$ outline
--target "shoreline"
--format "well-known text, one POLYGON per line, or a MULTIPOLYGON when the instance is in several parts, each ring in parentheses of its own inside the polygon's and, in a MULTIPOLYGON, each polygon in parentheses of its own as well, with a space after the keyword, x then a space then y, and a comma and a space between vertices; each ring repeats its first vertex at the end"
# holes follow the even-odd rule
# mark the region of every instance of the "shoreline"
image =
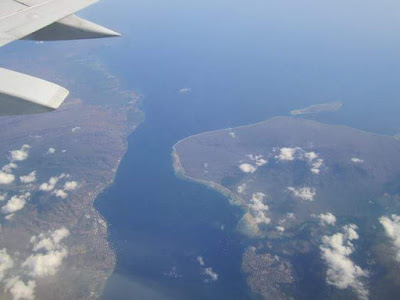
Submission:
MULTIPOLYGON (((128 139, 131 134, 145 121, 145 115, 144 111, 138 108, 136 103, 132 110, 140 113, 141 120, 136 125, 130 126, 128 118, 129 111, 130 109, 127 110, 127 115, 126 121, 128 124, 128 129, 125 133, 124 139, 124 143, 123 147, 124 149, 123 153, 117 161, 116 165, 113 169, 114 171, 112 177, 109 181, 105 183, 103 187, 98 190, 92 197, 91 203, 91 207, 96 213, 98 217, 98 220, 100 220, 104 226, 105 229, 104 234, 104 239, 106 242, 106 246, 113 254, 113 267, 109 271, 104 280, 98 292, 98 299, 102 296, 107 282, 114 272, 115 271, 117 256, 116 252, 109 240, 110 235, 108 227, 110 225, 106 218, 99 211, 96 206, 96 200, 106 191, 114 184, 118 171, 120 165, 123 159, 128 151, 128 139)), ((140 96, 139 102, 143 101, 143 96, 140 96)))

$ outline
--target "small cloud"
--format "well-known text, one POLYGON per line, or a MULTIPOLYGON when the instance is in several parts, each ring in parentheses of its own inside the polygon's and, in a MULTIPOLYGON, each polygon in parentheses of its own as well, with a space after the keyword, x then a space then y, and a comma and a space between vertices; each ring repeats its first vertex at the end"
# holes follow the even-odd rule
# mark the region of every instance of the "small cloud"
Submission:
POLYGON ((232 138, 236 138, 236 135, 234 131, 230 130, 229 133, 229 134, 232 138))
POLYGON ((19 196, 13 196, 7 203, 7 204, 2 207, 1 210, 3 214, 11 214, 22 209, 25 206, 27 199, 28 201, 31 195, 29 192, 19 196))
POLYGON ((352 242, 353 240, 357 240, 359 237, 356 231, 357 226, 353 224, 343 226, 343 231, 330 236, 324 236, 322 240, 322 244, 320 247, 322 258, 327 265, 326 278, 327 283, 334 286, 339 289, 343 289, 352 288, 358 295, 360 299, 368 299, 369 292, 364 285, 363 278, 368 277, 368 272, 364 270, 350 259, 350 255, 356 250, 352 242))
POLYGON ((47 150, 47 152, 46 153, 50 155, 55 153, 56 151, 56 149, 51 147, 47 150))
POLYGON ((240 185, 237 187, 237 192, 240 194, 244 194, 247 187, 246 183, 244 183, 240 185))
POLYGON ((212 268, 210 267, 205 267, 204 268, 205 264, 204 259, 202 256, 198 256, 196 259, 201 267, 203 267, 203 270, 204 274, 208 276, 210 278, 205 281, 207 281, 211 280, 212 281, 216 281, 218 278, 218 274, 214 272, 212 268))
POLYGON ((7 173, 2 171, 0 171, 0 184, 2 185, 6 185, 10 184, 15 180, 15 176, 12 174, 7 173))
POLYGON ((318 175, 323 164, 323 159, 319 158, 319 157, 317 153, 313 151, 307 152, 301 148, 299 147, 290 148, 286 147, 282 147, 284 148, 281 148, 279 154, 274 157, 280 161, 288 161, 299 160, 306 161, 310 167, 310 171, 314 174, 318 175))
POLYGON ((6 198, 8 194, 6 193, 0 193, 0 201, 4 201, 6 198))
POLYGON ((31 183, 36 181, 36 171, 34 171, 32 172, 27 175, 21 176, 19 177, 21 182, 24 183, 31 183))
POLYGON ((74 181, 70 181, 66 182, 64 186, 64 190, 68 191, 72 191, 77 189, 78 187, 78 182, 74 181))
POLYGON ((315 160, 316 161, 311 162, 311 172, 317 175, 320 173, 320 168, 321 168, 323 164, 323 160, 319 158, 315 160))
POLYGON ((283 233, 285 230, 286 229, 282 226, 277 226, 275 227, 278 232, 283 233))
POLYGON ((57 189, 53 191, 52 194, 59 198, 64 199, 65 199, 69 196, 68 195, 65 191, 60 189, 57 189))
POLYGON ((68 177, 67 174, 63 173, 57 176, 51 177, 48 182, 43 183, 39 186, 39 190, 43 191, 47 191, 48 192, 53 190, 60 179, 62 179, 68 177))
POLYGON ((352 159, 351 157, 351 162, 356 163, 363 163, 364 161, 364 160, 359 158, 353 157, 352 159))
POLYGON ((321 225, 334 225, 336 222, 336 218, 332 213, 328 212, 329 213, 317 215, 320 220, 321 225))
POLYGON ((64 149, 60 152, 65 153, 68 151, 64 149))
POLYGON ((27 159, 29 155, 29 149, 32 147, 28 146, 30 145, 24 144, 21 148, 20 150, 16 150, 10 151, 12 161, 23 161, 27 159))
POLYGON ((269 209, 268 205, 263 203, 263 201, 266 196, 264 193, 259 192, 253 194, 249 205, 251 212, 251 214, 257 224, 268 224, 272 221, 271 220, 270 218, 266 216, 266 214, 269 209))
POLYGON ((294 196, 301 199, 302 200, 309 201, 313 201, 316 194, 315 189, 313 188, 308 187, 296 188, 292 187, 288 187, 287 190, 291 192, 293 195, 294 196))
POLYGON ((392 242, 394 248, 396 252, 396 260, 400 262, 400 216, 393 214, 389 217, 382 216, 379 220, 385 231, 386 235, 386 236, 390 238, 392 242))
POLYGON ((268 161, 264 159, 262 155, 256 155, 250 154, 246 156, 248 157, 248 158, 256 163, 257 167, 260 167, 268 163, 268 161))
POLYGON ((185 94, 191 92, 191 88, 183 88, 179 90, 180 95, 181 94, 185 94))
POLYGON ((200 265, 200 266, 204 266, 205 265, 204 260, 202 256, 199 256, 196 258, 200 265))
POLYGON ((5 276, 6 272, 14 266, 14 263, 10 255, 8 254, 6 249, 4 248, 0 250, 0 282, 2 281, 5 276))
POLYGON ((252 199, 250 201, 250 208, 256 211, 268 211, 269 209, 268 205, 264 204, 263 201, 266 196, 265 194, 261 192, 257 192, 252 195, 252 199))
POLYGON ((277 159, 281 161, 292 161, 296 158, 294 156, 297 149, 298 148, 290 148, 284 147, 280 149, 280 151, 279 155, 276 156, 277 159))
POLYGON ((12 214, 6 215, 5 218, 7 221, 11 221, 14 217, 15 215, 13 212, 12 214))
POLYGON ((242 172, 247 173, 253 173, 258 169, 252 165, 247 163, 244 163, 239 166, 239 167, 242 172))
POLYGON ((17 164, 16 164, 12 162, 10 162, 10 163, 3 166, 2 171, 7 172, 5 173, 10 173, 14 170, 12 169, 16 169, 18 167, 17 164))
POLYGON ((14 300, 18 300, 22 299, 29 300, 33 300, 35 297, 35 291, 36 285, 35 281, 31 280, 29 280, 26 285, 18 276, 13 276, 15 277, 10 278, 5 281, 5 291, 10 293, 12 295, 13 299, 14 300))
POLYGON ((318 158, 318 155, 313 151, 309 152, 307 152, 305 153, 305 157, 310 161, 314 160, 314 159, 318 158))
POLYGON ((75 128, 74 126, 71 130, 72 134, 73 133, 81 129, 81 127, 77 126, 75 128))
POLYGON ((30 255, 22 264, 22 266, 28 269, 31 276, 40 278, 56 274, 58 271, 63 261, 68 256, 68 252, 65 246, 61 243, 63 239, 69 236, 69 230, 64 227, 62 228, 35 236, 31 237, 31 242, 33 245, 32 249, 35 253, 30 255))
POLYGON ((210 280, 214 282, 218 280, 218 274, 214 272, 212 268, 210 267, 204 269, 204 273, 209 276, 210 280))

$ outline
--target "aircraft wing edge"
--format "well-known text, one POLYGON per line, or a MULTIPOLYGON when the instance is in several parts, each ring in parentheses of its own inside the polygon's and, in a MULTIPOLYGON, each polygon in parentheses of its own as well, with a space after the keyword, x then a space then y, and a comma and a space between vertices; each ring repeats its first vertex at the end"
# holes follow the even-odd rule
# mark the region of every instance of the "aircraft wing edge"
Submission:
POLYGON ((56 84, 38 78, 6 69, 0 68, 0 115, 11 115, 32 114, 52 111, 58 108, 63 102, 69 94, 68 90, 56 84))

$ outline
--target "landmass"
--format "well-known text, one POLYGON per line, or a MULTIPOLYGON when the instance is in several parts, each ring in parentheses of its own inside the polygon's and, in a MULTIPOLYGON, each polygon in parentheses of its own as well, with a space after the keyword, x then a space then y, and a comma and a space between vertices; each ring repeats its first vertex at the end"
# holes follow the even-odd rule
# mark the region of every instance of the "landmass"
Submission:
POLYGON ((305 108, 294 110, 293 109, 290 113, 293 115, 313 114, 324 112, 334 112, 340 110, 343 105, 341 102, 331 102, 327 103, 319 104, 309 106, 305 108))
POLYGON ((62 52, 56 49, 38 46, 23 56, 21 51, 6 51, 1 59, 2 65, 50 80, 68 88, 71 94, 58 111, 44 114, 0 118, 0 170, 0 224, 0 269, 1 299, 96 299, 100 297, 105 283, 114 268, 116 257, 107 240, 107 223, 93 206, 95 199, 113 180, 119 164, 127 148, 127 136, 143 121, 143 115, 139 108, 141 99, 140 95, 125 89, 117 77, 110 73, 98 57, 87 53, 88 49, 80 46, 66 48, 62 45, 62 52))
POLYGON ((254 293, 265 299, 303 298, 308 299, 345 298, 374 299, 399 297, 399 278, 395 274, 400 270, 400 215, 400 180, 400 142, 393 137, 379 135, 344 126, 328 125, 309 120, 287 117, 276 117, 257 124, 203 133, 181 140, 174 146, 173 153, 175 171, 181 177, 204 184, 221 192, 232 199, 232 203, 243 207, 243 216, 237 227, 250 244, 243 256, 242 268, 247 275, 249 285, 254 293))

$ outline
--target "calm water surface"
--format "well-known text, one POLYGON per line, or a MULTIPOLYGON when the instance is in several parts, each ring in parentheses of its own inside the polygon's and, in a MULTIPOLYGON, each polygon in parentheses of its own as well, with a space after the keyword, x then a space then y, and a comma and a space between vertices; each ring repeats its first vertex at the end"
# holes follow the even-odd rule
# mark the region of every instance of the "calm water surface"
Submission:
POLYGON ((235 226, 240 216, 240 210, 229 205, 224 197, 205 187, 176 178, 172 170, 171 152, 173 144, 184 137, 204 131, 235 126, 260 121, 272 116, 286 114, 292 109, 329 101, 341 101, 345 104, 341 113, 323 114, 315 118, 325 122, 348 125, 380 133, 393 134, 400 131, 398 90, 400 41, 394 34, 393 28, 400 28, 400 22, 393 10, 400 8, 394 1, 373 2, 357 1, 350 4, 346 1, 249 1, 245 2, 219 1, 115 1, 105 1, 86 14, 91 15, 122 32, 123 37, 98 52, 103 60, 124 82, 127 87, 143 94, 146 120, 129 138, 128 151, 119 168, 115 182, 95 204, 110 224, 110 241, 117 254, 117 266, 105 289, 103 299, 245 299, 251 296, 240 268, 242 250, 250 242, 235 232, 235 226), (196 260, 196 256, 203 256, 206 264, 219 274, 219 279, 213 283, 204 282, 206 278, 196 260), (192 88, 189 93, 181 94, 177 91, 182 88, 192 88))

